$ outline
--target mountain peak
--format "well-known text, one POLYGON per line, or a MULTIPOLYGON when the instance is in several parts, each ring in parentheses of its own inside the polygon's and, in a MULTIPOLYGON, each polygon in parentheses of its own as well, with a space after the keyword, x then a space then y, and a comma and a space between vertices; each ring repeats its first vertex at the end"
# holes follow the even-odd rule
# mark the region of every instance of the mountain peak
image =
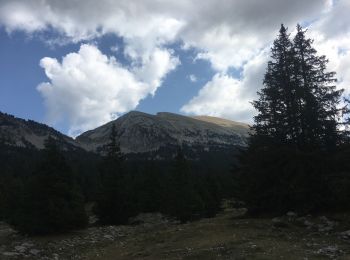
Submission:
MULTIPOLYGON (((166 150, 170 147, 186 146, 202 150, 209 149, 216 147, 246 146, 249 129, 248 125, 224 119, 205 116, 195 117, 191 117, 168 112, 160 112, 155 115, 137 111, 130 111, 112 122, 116 127, 118 141, 120 144, 122 152, 127 153, 144 153, 155 152, 161 150, 166 150)), ((102 126, 84 133, 77 137, 76 139, 85 149, 97 152, 101 151, 102 147, 108 142, 112 124, 111 122, 102 126)))

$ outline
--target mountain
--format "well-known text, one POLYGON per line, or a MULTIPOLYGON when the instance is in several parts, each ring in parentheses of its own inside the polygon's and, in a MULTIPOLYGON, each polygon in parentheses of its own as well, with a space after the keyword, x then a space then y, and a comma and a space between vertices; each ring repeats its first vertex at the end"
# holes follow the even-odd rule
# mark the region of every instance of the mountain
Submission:
POLYGON ((202 152, 214 151, 218 151, 235 147, 243 147, 247 146, 247 139, 249 131, 248 125, 220 118, 205 116, 190 117, 176 114, 163 112, 153 115, 141 112, 132 111, 117 119, 93 130, 87 131, 76 138, 76 141, 85 149, 89 151, 100 152, 109 140, 110 133, 113 125, 115 125, 117 133, 117 139, 120 144, 122 152, 126 154, 157 154, 157 156, 166 157, 163 153, 171 153, 176 150, 180 146, 189 152, 194 154, 202 152))
POLYGON ((50 136, 56 139, 63 150, 85 150, 91 152, 103 153, 103 147, 108 143, 113 123, 116 127, 117 135, 117 140, 120 144, 122 152, 130 158, 163 159, 173 156, 180 146, 190 157, 194 158, 198 157, 201 153, 215 152, 218 157, 220 152, 246 146, 249 129, 248 125, 220 118, 205 116, 196 116, 192 117, 163 112, 153 115, 141 112, 132 111, 113 121, 82 134, 75 139, 69 137, 46 125, 30 120, 25 120, 0 112, 0 143, 3 144, 18 147, 43 149, 45 140, 50 136))
POLYGON ((8 114, 2 113, 0 111, 0 143, 2 144, 19 147, 43 149, 45 140, 50 136, 56 139, 63 150, 70 150, 81 149, 78 143, 73 139, 67 136, 62 134, 54 129, 44 124, 38 123, 34 121, 21 119, 8 114))

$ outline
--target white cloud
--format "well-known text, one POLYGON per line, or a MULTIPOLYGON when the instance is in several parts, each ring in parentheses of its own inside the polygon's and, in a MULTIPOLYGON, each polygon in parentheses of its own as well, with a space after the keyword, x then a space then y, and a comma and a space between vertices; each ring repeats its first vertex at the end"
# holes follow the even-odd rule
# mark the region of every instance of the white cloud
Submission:
POLYGON ((0 4, 0 23, 4 25, 8 31, 19 29, 29 32, 40 31, 52 28, 61 33, 61 35, 76 42, 83 39, 91 39, 106 33, 113 33, 124 38, 127 46, 125 53, 133 58, 140 58, 144 53, 148 53, 155 48, 176 40, 182 40, 185 47, 194 47, 200 50, 198 58, 208 59, 216 70, 223 71, 232 66, 238 68, 255 55, 271 41, 280 22, 293 26, 299 21, 312 20, 329 7, 329 0, 282 0, 269 0, 265 1, 257 0, 236 1, 230 0, 219 2, 215 0, 208 0, 197 3, 192 1, 182 0, 175 1, 171 0, 156 1, 150 0, 138 0, 134 1, 122 0, 115 1, 101 0, 97 4, 95 0, 76 1, 66 0, 53 0, 49 1, 37 0, 26 1, 22 0, 3 0, 0 4))
POLYGON ((194 74, 190 74, 189 76, 189 80, 192 82, 197 82, 197 78, 194 74))
POLYGON ((169 53, 165 50, 157 50, 148 62, 137 68, 142 71, 153 65, 158 68, 162 66, 162 70, 158 70, 150 72, 147 78, 125 68, 116 61, 114 57, 108 57, 104 55, 93 45, 81 45, 80 50, 76 53, 72 53, 68 54, 63 58, 61 63, 55 59, 46 57, 41 60, 40 65, 45 69, 45 73, 51 82, 42 83, 37 87, 44 99, 47 107, 49 120, 54 123, 63 119, 68 119, 70 124, 69 134, 74 136, 86 130, 94 128, 113 119, 121 113, 134 109, 138 104, 140 100, 153 93, 161 85, 161 81, 168 71, 175 68, 177 64, 177 60, 171 57, 169 53))
POLYGON ((335 2, 334 1, 333 8, 329 8, 325 14, 316 22, 310 26, 309 33, 310 37, 315 40, 314 44, 319 53, 326 56, 329 60, 328 69, 336 72, 338 81, 337 87, 345 89, 345 94, 350 95, 350 21, 348 11, 350 8, 350 2, 344 0, 335 2))
POLYGON ((244 95, 239 80, 233 78, 223 74, 216 74, 211 81, 205 84, 205 86, 201 89, 196 97, 192 98, 190 102, 186 105, 182 107, 181 111, 185 113, 200 115, 220 116, 221 117, 230 118, 235 117, 236 121, 237 120, 247 119, 244 117, 251 108, 247 100, 240 97, 244 95))
POLYGON ((310 1, 298 0, 291 1, 285 0, 270 0, 264 1, 258 0, 236 1, 227 1, 219 2, 214 0, 212 1, 207 1, 192 13, 188 18, 188 22, 182 31, 181 36, 184 40, 185 48, 190 47, 194 47, 201 50, 197 58, 206 59, 210 61, 214 69, 220 72, 224 72, 231 67, 237 68, 241 68, 243 64, 251 59, 255 56, 272 41, 275 36, 280 24, 283 23, 289 26, 294 26, 299 22, 312 20, 320 15, 321 12, 329 5, 327 0, 308 0, 310 1))
POLYGON ((148 83, 150 88, 150 92, 153 96, 156 90, 161 84, 163 78, 169 71, 174 70, 176 66, 180 64, 179 58, 172 56, 172 51, 165 49, 161 49, 157 48, 148 56, 143 55, 141 62, 142 66, 137 66, 137 64, 134 64, 134 68, 132 69, 135 75, 141 80, 148 83))
POLYGON ((250 101, 256 98, 256 91, 260 88, 267 58, 267 51, 262 51, 260 54, 246 64, 243 69, 242 79, 236 79, 224 73, 218 73, 199 91, 198 95, 193 98, 185 105, 181 109, 182 112, 190 114, 201 115, 206 115, 222 117, 239 121, 243 121, 248 123, 252 122, 253 107, 251 106, 250 101))

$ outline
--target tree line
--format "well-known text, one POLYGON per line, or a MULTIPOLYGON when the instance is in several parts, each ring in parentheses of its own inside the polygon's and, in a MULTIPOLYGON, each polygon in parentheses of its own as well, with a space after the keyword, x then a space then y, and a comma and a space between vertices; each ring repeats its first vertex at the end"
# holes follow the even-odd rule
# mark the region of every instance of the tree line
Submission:
MULTIPOLYGON (((116 138, 116 132, 113 126, 108 144, 104 148, 105 154, 102 158, 98 158, 94 164, 90 164, 91 169, 83 169, 77 166, 77 162, 69 162, 53 138, 49 138, 45 144, 45 148, 37 157, 37 161, 25 170, 21 168, 27 174, 3 174, 0 178, 0 217, 21 233, 33 235, 59 233, 79 228, 83 228, 88 225, 87 204, 93 204, 93 212, 98 218, 98 224, 105 225, 115 225, 128 224, 130 219, 140 213, 159 212, 171 218, 184 222, 195 220, 204 217, 212 217, 219 211, 222 199, 229 196, 228 184, 232 178, 228 173, 216 173, 209 171, 201 172, 193 166, 192 162, 186 159, 183 152, 180 148, 172 161, 159 163, 155 161, 141 162, 136 161, 128 162, 120 151, 116 138)), ((80 164, 84 164, 87 159, 78 159, 80 164)))

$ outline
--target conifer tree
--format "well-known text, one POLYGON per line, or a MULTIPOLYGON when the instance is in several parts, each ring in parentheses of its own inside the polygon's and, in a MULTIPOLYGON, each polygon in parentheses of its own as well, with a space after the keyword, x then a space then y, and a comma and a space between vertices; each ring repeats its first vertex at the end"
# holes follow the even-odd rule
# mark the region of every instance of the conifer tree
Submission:
POLYGON ((100 167, 101 185, 99 193, 96 200, 96 204, 94 210, 102 224, 126 224, 129 218, 136 214, 136 204, 134 200, 132 182, 129 175, 127 175, 123 166, 124 158, 121 152, 120 147, 116 139, 117 135, 115 125, 113 125, 111 131, 109 142, 106 146, 106 155, 100 167))
POLYGON ((338 108, 342 91, 335 88, 335 72, 328 72, 326 67, 328 60, 323 56, 319 56, 312 45, 313 41, 307 38, 303 29, 298 24, 295 38, 291 41, 285 27, 282 24, 279 34, 271 49, 271 61, 269 61, 262 88, 253 104, 258 113, 254 120, 249 148, 241 155, 239 167, 235 170, 236 190, 236 196, 246 202, 248 207, 257 211, 273 211, 281 213, 286 210, 319 210, 330 206, 329 202, 334 195, 332 189, 328 184, 334 177, 333 173, 338 171, 332 158, 338 145, 342 140, 338 125, 342 110, 338 108))
POLYGON ((328 72, 326 68, 328 60, 323 56, 318 56, 316 51, 312 46, 313 41, 305 37, 305 31, 298 24, 297 33, 292 43, 286 29, 282 24, 279 34, 271 49, 271 59, 268 63, 267 71, 264 78, 264 86, 258 94, 259 99, 253 102, 253 106, 257 109, 258 114, 254 119, 252 143, 257 144, 262 142, 280 145, 293 145, 299 149, 304 150, 323 149, 328 150, 334 148, 340 140, 340 134, 338 128, 338 121, 341 111, 338 107, 343 90, 336 90, 334 72, 328 72))
POLYGON ((181 149, 179 148, 175 157, 174 165, 172 174, 171 179, 171 183, 169 184, 168 205, 167 213, 183 222, 193 220, 199 218, 204 212, 204 204, 200 195, 198 191, 193 183, 191 169, 189 163, 185 157, 181 149))
POLYGON ((335 72, 331 71, 327 71, 327 66, 328 61, 324 55, 318 56, 316 50, 312 47, 313 40, 305 37, 306 30, 303 30, 301 26, 297 24, 297 33, 294 39, 293 44, 294 70, 294 78, 296 90, 299 94, 298 100, 299 110, 299 146, 311 149, 319 148, 328 150, 333 148, 340 142, 340 131, 337 129, 342 110, 338 108, 343 90, 336 90, 335 82, 337 81, 335 77, 335 72))
POLYGON ((295 120, 294 109, 294 102, 295 98, 293 90, 292 71, 293 60, 292 51, 292 43, 289 38, 289 34, 282 23, 277 39, 275 40, 271 49, 271 61, 268 62, 267 71, 265 75, 263 83, 264 87, 258 93, 259 99, 253 102, 253 105, 258 112, 258 115, 254 117, 255 123, 253 127, 254 134, 254 140, 260 142, 271 143, 271 142, 280 144, 285 143, 294 142, 295 136, 295 130, 292 126, 295 120))
POLYGON ((41 162, 30 177, 26 180, 18 203, 12 211, 9 221, 15 228, 21 232, 29 234, 47 234, 65 231, 86 226, 87 222, 87 217, 84 205, 84 199, 70 168, 64 157, 60 152, 53 138, 49 137, 45 144, 45 148, 43 152, 43 158, 41 162))

